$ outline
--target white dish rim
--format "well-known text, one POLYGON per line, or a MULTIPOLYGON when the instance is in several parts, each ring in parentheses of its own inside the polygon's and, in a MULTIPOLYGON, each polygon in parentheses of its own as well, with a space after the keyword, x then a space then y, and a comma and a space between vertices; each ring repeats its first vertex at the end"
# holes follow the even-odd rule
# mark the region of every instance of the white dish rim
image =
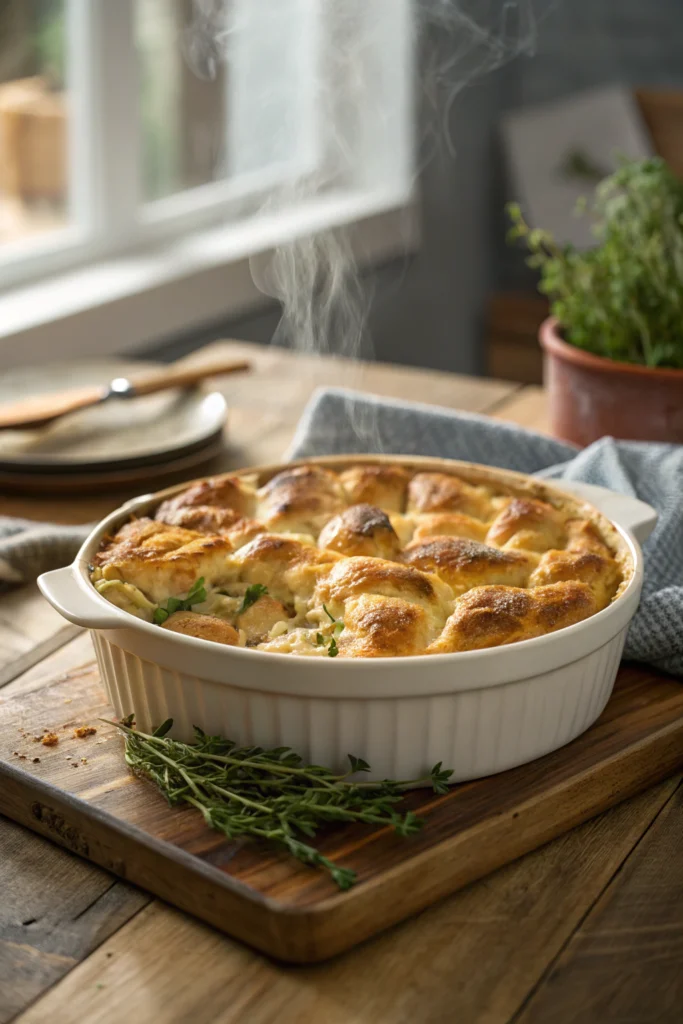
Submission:
MULTIPOLYGON (((585 620, 541 636, 497 647, 461 652, 366 659, 324 659, 324 674, 335 694, 318 691, 318 696, 357 696, 356 688, 347 693, 340 679, 374 676, 368 698, 389 697, 405 692, 405 685, 392 686, 392 667, 398 675, 410 667, 418 677, 429 666, 429 678, 437 670, 450 677, 448 692, 505 684, 549 668, 567 664, 607 642, 626 625, 635 612, 643 578, 642 552, 632 533, 609 519, 630 554, 633 568, 630 581, 610 605, 585 620), (503 680, 487 681, 496 662, 499 669, 503 660, 506 664, 503 680), (475 665, 483 671, 480 680, 471 678, 475 665), (456 676, 458 666, 463 669, 461 681, 456 676)), ((250 681, 248 669, 271 668, 273 677, 286 668, 287 680, 280 686, 274 677, 267 691, 312 693, 305 679, 293 692, 291 678, 295 665, 308 676, 321 659, 304 655, 279 653, 225 646, 167 631, 135 617, 111 604, 96 591, 89 578, 88 566, 104 535, 136 512, 143 512, 190 485, 190 481, 127 501, 97 524, 83 543, 72 565, 68 567, 89 612, 79 614, 65 606, 57 605, 48 583, 42 591, 66 617, 92 629, 131 631, 171 650, 195 652, 197 659, 227 659, 234 667, 241 666, 246 670, 239 686, 264 690, 263 684, 250 681)), ((223 474, 245 476, 257 473, 262 478, 292 466, 314 464, 330 466, 365 462, 411 466, 475 470, 499 479, 504 478, 538 493, 549 492, 585 505, 595 512, 600 510, 574 493, 546 481, 510 471, 459 461, 417 456, 379 456, 350 454, 337 456, 322 456, 244 469, 223 474)), ((418 678, 413 693, 419 697, 425 692, 418 678)), ((315 671, 319 687, 322 673, 315 671)), ((433 681, 427 687, 434 693, 433 681)))

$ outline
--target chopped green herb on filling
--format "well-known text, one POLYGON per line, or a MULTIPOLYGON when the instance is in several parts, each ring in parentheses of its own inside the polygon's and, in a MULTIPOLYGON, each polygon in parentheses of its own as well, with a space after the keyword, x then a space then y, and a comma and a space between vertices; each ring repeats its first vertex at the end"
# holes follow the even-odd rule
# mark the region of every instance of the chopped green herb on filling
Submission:
POLYGON ((268 588, 264 585, 257 583, 249 586, 245 593, 242 604, 237 614, 240 615, 259 600, 263 596, 268 595, 268 588))
POLYGON ((207 600, 207 594, 204 585, 204 578, 200 577, 195 583, 184 599, 171 597, 167 601, 165 606, 159 605, 156 609, 153 615, 154 624, 161 625, 174 613, 178 611, 189 611, 194 604, 200 604, 207 600))

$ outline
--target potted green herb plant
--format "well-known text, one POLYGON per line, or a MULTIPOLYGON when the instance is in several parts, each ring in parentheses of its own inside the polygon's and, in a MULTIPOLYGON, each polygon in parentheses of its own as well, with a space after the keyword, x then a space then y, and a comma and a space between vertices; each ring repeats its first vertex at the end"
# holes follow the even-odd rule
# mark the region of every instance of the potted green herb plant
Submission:
POLYGON ((597 246, 585 251, 559 246, 548 232, 528 226, 518 204, 508 204, 512 239, 523 238, 531 253, 527 262, 540 271, 539 290, 550 298, 552 316, 540 326, 540 342, 545 352, 545 373, 553 432, 560 437, 583 446, 606 434, 621 438, 683 443, 683 184, 660 158, 637 162, 626 162, 597 185, 591 203, 583 201, 579 212, 593 217, 597 246))

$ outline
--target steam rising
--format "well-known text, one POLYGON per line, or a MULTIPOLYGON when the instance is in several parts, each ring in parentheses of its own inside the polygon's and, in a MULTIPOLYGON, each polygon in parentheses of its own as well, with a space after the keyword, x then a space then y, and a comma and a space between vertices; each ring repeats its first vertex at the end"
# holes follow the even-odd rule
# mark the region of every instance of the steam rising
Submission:
MULTIPOLYGON (((194 0, 194 17, 187 34, 186 56, 196 73, 212 78, 222 62, 228 77, 228 95, 233 81, 251 82, 255 92, 249 123, 232 131, 233 151, 227 158, 234 173, 253 173, 265 153, 275 165, 286 166, 293 140, 301 130, 296 113, 297 88, 305 88, 315 102, 315 140, 298 137, 297 148, 305 153, 311 145, 311 166, 265 187, 259 215, 268 216, 305 202, 325 202, 353 182, 357 172, 357 112, 378 103, 370 112, 387 131, 375 141, 386 150, 373 156, 385 170, 388 184, 399 189, 401 154, 393 151, 391 126, 386 124, 386 93, 376 86, 388 69, 377 66, 374 54, 381 53, 398 10, 403 9, 407 18, 405 59, 391 88, 407 89, 407 102, 413 106, 420 129, 410 141, 412 152, 406 166, 409 175, 443 143, 453 152, 449 130, 450 110, 461 91, 472 81, 517 56, 535 51, 538 14, 548 12, 554 0, 414 0, 403 8, 403 0, 194 0), (325 26, 325 40, 313 45, 306 31, 306 14, 321 10, 325 26), (254 69, 239 67, 249 32, 257 42, 254 69), (273 95, 263 94, 264 82, 277 81, 273 95), (291 32, 295 21, 304 31, 291 32), (261 152, 251 152, 253 139, 261 152)), ((281 303, 283 315, 274 340, 307 353, 333 353, 353 358, 371 352, 365 332, 369 302, 368 290, 361 278, 349 231, 339 229, 293 240, 279 246, 267 265, 251 265, 256 286, 281 303)), ((355 424, 358 432, 372 435, 370 424, 355 424)), ((368 435, 368 446, 378 447, 380 439, 368 435)), ((411 185, 403 173, 403 188, 411 185)))

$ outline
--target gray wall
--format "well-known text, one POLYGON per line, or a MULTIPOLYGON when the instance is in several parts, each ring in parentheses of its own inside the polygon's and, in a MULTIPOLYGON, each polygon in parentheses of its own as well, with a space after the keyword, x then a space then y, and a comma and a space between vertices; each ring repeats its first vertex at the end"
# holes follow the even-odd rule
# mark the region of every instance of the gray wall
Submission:
MULTIPOLYGON (((521 256, 505 248, 502 206, 508 198, 496 128, 501 111, 554 99, 593 85, 613 82, 683 86, 683 0, 550 0, 540 28, 537 52, 532 58, 521 58, 480 80, 460 95, 451 112, 450 133, 458 154, 454 160, 443 144, 432 153, 422 173, 423 245, 417 257, 382 268, 376 277, 370 326, 376 358, 471 373, 483 369, 483 329, 487 297, 494 288, 530 284, 521 256)), ((278 320, 277 313, 272 311, 229 326, 236 335, 267 343, 278 320)))
POLYGON ((459 97, 451 118, 451 132, 458 151, 455 162, 442 151, 426 169, 423 178, 424 212, 424 246, 406 277, 404 289, 392 304, 374 319, 377 357, 473 373, 483 368, 483 322, 487 298, 494 288, 532 284, 520 254, 505 247, 503 205, 510 196, 505 186, 497 128, 500 112, 553 99, 596 85, 613 82, 640 85, 656 84, 683 87, 683 0, 561 0, 550 8, 540 27, 537 51, 532 58, 519 58, 471 87, 459 97))

